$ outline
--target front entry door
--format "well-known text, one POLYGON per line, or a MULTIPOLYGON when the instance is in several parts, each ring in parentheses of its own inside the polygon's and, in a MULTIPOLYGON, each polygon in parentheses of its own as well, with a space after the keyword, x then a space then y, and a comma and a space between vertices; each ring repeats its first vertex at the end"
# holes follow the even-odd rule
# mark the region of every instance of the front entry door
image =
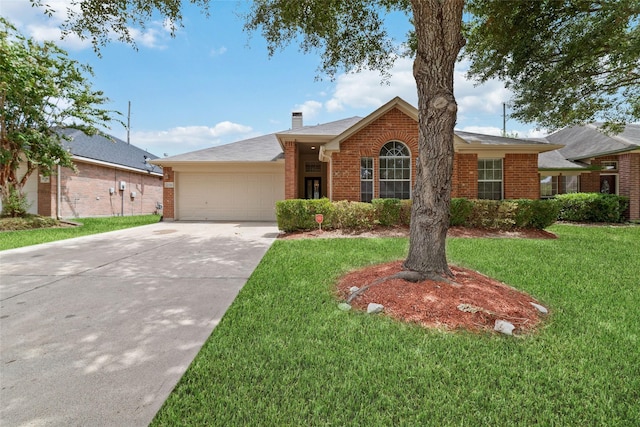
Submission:
POLYGON ((616 175, 600 175, 600 192, 604 194, 616 194, 616 175))
POLYGON ((317 177, 305 177, 305 199, 320 199, 322 196, 321 182, 321 178, 317 177))

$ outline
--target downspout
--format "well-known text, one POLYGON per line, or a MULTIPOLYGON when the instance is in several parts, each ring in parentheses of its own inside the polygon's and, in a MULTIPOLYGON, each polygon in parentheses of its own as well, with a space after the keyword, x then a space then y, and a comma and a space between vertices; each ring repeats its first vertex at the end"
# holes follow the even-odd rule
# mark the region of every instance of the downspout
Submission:
POLYGON ((61 219, 61 167, 58 163, 57 168, 57 176, 56 205, 56 217, 58 220, 61 219))

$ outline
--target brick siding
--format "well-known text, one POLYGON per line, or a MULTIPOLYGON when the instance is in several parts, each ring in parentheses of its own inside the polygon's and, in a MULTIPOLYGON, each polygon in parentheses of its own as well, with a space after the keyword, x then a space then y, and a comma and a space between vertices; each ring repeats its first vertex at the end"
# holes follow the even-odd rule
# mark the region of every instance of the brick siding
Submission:
POLYGON ((173 220, 175 217, 175 173, 171 167, 166 167, 166 165, 163 169, 163 173, 164 177, 163 182, 163 218, 167 220, 173 220))
POLYGON ((628 153, 620 155, 618 159, 619 181, 619 194, 623 196, 629 197, 629 208, 627 212, 627 218, 631 220, 636 220, 640 219, 640 153, 628 153))
POLYGON ((415 179, 416 170, 415 169, 418 152, 418 130, 417 123, 409 116, 394 108, 384 115, 341 143, 340 152, 333 154, 331 168, 333 188, 333 200, 341 200, 360 201, 360 158, 365 157, 372 157, 374 161, 374 198, 379 197, 379 156, 380 150, 387 142, 395 140, 404 143, 409 148, 411 156, 411 172, 412 186, 415 179))
MULTIPOLYGON (((394 108, 346 140, 341 143, 340 152, 333 153, 330 173, 332 178, 332 200, 360 201, 360 158, 371 156, 374 160, 374 198, 379 197, 379 153, 383 145, 394 140, 402 142, 409 148, 411 155, 411 185, 413 189, 416 173, 416 161, 418 154, 418 127, 416 122, 398 109, 394 108)), ((539 177, 537 166, 537 154, 506 154, 504 158, 504 198, 521 198, 538 199, 540 195, 539 177)), ((452 197, 478 198, 478 155, 473 153, 455 153, 454 158, 452 186, 452 197)), ((295 181, 290 178, 295 176, 295 170, 286 175, 287 188, 286 198, 300 197, 290 188, 295 181)), ((285 161, 287 165, 296 158, 296 154, 285 146, 285 161)))
POLYGON ((503 162, 504 176, 503 174, 504 199, 518 199, 522 198, 529 199, 540 199, 540 184, 537 164, 538 158, 538 154, 521 154, 507 153, 504 158, 503 162))
POLYGON ((452 197, 457 198, 467 198, 472 199, 477 198, 478 192, 478 159, 477 154, 468 154, 454 153, 453 175, 452 182, 452 197))
MULTIPOLYGON (((156 212, 156 204, 162 201, 162 182, 159 176, 118 169, 117 168, 80 162, 76 162, 77 172, 62 167, 60 177, 61 194, 60 214, 61 218, 68 218, 150 214, 156 212), (119 182, 124 180, 126 187, 124 191, 119 190, 119 182), (110 195, 109 188, 114 188, 114 193, 110 195), (136 192, 136 197, 131 198, 131 192, 136 192)), ((50 178, 49 183, 38 183, 38 214, 55 217, 57 213, 57 175, 53 174, 50 178)))

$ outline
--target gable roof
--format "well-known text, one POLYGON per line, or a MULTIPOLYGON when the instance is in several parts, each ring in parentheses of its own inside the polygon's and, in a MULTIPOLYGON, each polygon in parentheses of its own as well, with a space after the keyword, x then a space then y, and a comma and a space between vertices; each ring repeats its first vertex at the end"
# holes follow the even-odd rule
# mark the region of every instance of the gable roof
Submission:
MULTIPOLYGON (((340 143, 367 126, 396 107, 418 123, 418 110, 400 97, 396 97, 363 118, 356 116, 327 123, 286 130, 266 135, 159 159, 152 161, 157 165, 168 165, 180 163, 190 163, 227 162, 232 163, 255 162, 272 162, 284 159, 284 142, 294 140, 298 143, 307 143, 320 144, 319 155, 322 159, 326 159, 326 152, 339 151, 340 143)), ((545 140, 529 140, 477 134, 468 132, 454 131, 454 139, 457 149, 472 151, 477 150, 480 145, 484 151, 493 150, 494 153, 498 151, 533 152, 538 153, 552 150, 562 147, 545 140)))
POLYGON ((545 140, 537 139, 523 139, 481 134, 455 130, 454 132, 457 137, 456 141, 458 151, 466 151, 474 145, 482 145, 496 149, 503 149, 508 146, 509 151, 524 152, 535 152, 542 153, 558 149, 561 145, 553 144, 545 140))
POLYGON ((272 162, 284 159, 283 146, 284 140, 293 138, 299 141, 307 139, 314 142, 324 139, 328 140, 360 120, 360 117, 352 117, 332 122, 283 131, 238 141, 231 143, 155 160, 154 164, 196 163, 201 162, 230 162, 234 163, 247 162, 272 162))
POLYGON ((538 169, 543 170, 589 170, 588 165, 568 160, 564 156, 559 150, 555 150, 547 152, 540 153, 538 157, 538 169))
POLYGON ((62 141, 62 145, 71 153, 76 160, 86 160, 92 162, 106 163, 110 165, 123 167, 129 169, 133 169, 143 172, 161 175, 162 171, 159 167, 146 162, 158 158, 157 156, 112 136, 99 135, 89 136, 82 131, 77 129, 67 128, 60 128, 55 131, 71 139, 62 141))
POLYGON ((320 148, 320 155, 324 157, 326 152, 339 151, 340 143, 358 132, 393 109, 396 108, 404 113, 417 122, 418 120, 418 110, 400 97, 396 96, 388 102, 380 107, 370 114, 354 123, 350 127, 343 129, 343 131, 334 135, 334 138, 324 146, 320 148))
POLYGON ((155 160, 153 163, 160 165, 164 164, 206 162, 272 162, 285 158, 275 133, 243 140, 223 145, 211 147, 199 150, 155 160))
POLYGON ((578 160, 605 155, 637 150, 640 149, 640 124, 627 124, 622 132, 618 134, 607 134, 602 131, 602 123, 594 123, 583 126, 576 126, 565 128, 548 135, 545 139, 553 143, 559 144, 565 146, 558 151, 568 160, 578 160))

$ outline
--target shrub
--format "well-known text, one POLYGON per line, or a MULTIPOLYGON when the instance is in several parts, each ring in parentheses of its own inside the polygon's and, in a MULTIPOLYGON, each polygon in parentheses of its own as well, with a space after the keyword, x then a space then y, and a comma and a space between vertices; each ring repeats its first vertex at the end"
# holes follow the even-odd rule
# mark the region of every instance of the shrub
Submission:
POLYGON ((557 201, 553 199, 543 200, 518 199, 514 201, 519 205, 515 216, 515 226, 519 228, 528 228, 543 229, 551 225, 557 220, 559 212, 559 205, 557 201))
POLYGON ((462 226, 466 224, 470 215, 473 210, 474 204, 471 200, 462 198, 452 198, 451 200, 450 213, 451 211, 450 220, 450 226, 462 226))
POLYGON ((559 205, 559 212, 558 219, 565 221, 588 222, 623 222, 625 218, 625 212, 628 207, 629 201, 627 197, 610 194, 592 193, 572 193, 559 195, 555 197, 559 205))
POLYGON ((324 218, 323 223, 323 227, 328 229, 332 227, 334 206, 328 198, 314 200, 296 199, 283 200, 276 202, 276 215, 279 229, 288 232, 299 230, 309 230, 319 227, 314 218, 316 214, 323 214, 324 218))
POLYGON ((9 187, 9 195, 2 200, 2 208, 1 217, 26 217, 30 204, 27 200, 26 195, 23 194, 18 190, 13 187, 9 187))
MULTIPOLYGON (((412 205, 411 200, 387 199, 375 199, 370 203, 342 201, 331 203, 328 199, 312 200, 293 199, 276 202, 276 209, 278 227, 285 232, 314 229, 318 227, 314 216, 319 213, 324 215, 323 229, 333 229, 354 230, 371 229, 378 225, 388 226, 401 225, 409 225, 412 205)), ((554 223, 558 215, 560 204, 555 200, 473 200, 454 198, 451 203, 450 225, 492 229, 508 230, 516 227, 543 229, 554 223)))
POLYGON ((378 224, 375 206, 369 203, 344 201, 334 202, 334 215, 333 222, 336 228, 347 230, 354 230, 371 229, 378 224))
POLYGON ((375 212, 380 225, 387 226, 396 225, 400 223, 401 202, 400 199, 394 198, 389 198, 385 199, 373 199, 371 203, 375 209, 375 212))
POLYGON ((401 200, 400 205, 401 203, 400 212, 400 225, 405 226, 409 226, 411 218, 412 204, 412 200, 401 200))

